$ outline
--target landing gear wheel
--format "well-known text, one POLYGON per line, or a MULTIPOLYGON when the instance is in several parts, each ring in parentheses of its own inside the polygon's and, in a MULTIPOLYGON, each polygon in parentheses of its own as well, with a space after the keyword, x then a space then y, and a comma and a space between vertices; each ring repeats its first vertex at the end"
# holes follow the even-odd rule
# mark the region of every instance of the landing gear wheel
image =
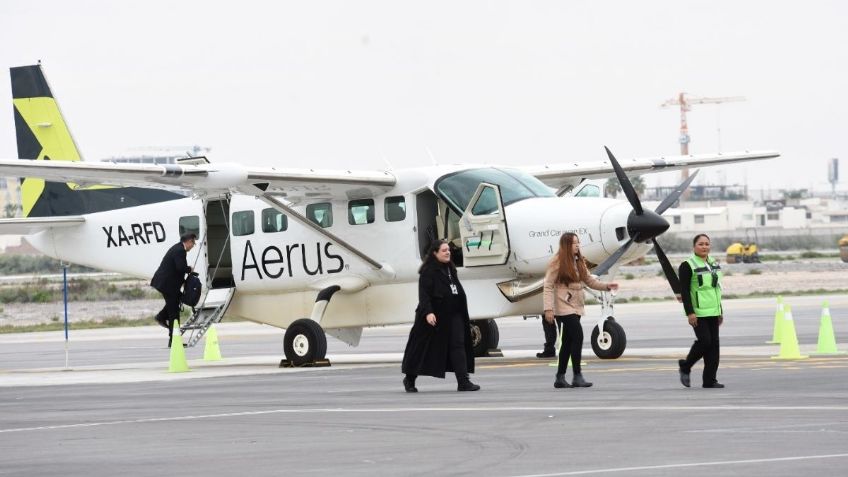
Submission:
POLYGON ((284 351, 286 359, 294 366, 300 366, 324 359, 326 354, 327 344, 325 333, 319 324, 310 319, 299 319, 295 321, 286 329, 284 337, 284 351))
POLYGON ((487 319, 485 320, 475 320, 471 321, 470 326, 472 344, 474 356, 479 357, 487 356, 489 351, 497 348, 499 341, 499 331, 495 319, 487 319))
POLYGON ((616 359, 622 355, 626 347, 626 335, 622 327, 617 323, 613 317, 608 317, 604 323, 604 330, 602 334, 600 333, 597 324, 593 329, 591 336, 591 344, 594 352, 600 359, 616 359))

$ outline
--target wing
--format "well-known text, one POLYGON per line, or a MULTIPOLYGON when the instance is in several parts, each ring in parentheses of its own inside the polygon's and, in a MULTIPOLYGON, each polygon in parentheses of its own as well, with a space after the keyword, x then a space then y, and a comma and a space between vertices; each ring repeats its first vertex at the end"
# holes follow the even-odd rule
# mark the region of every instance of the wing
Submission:
MULTIPOLYGON (((653 158, 645 158, 623 159, 619 161, 625 172, 637 175, 699 167, 769 159, 779 157, 779 153, 771 151, 747 151, 739 153, 727 153, 704 155, 672 156, 653 158)), ((521 167, 522 170, 536 177, 550 187, 561 188, 577 185, 585 179, 592 179, 616 176, 612 166, 607 160, 598 162, 566 163, 537 166, 521 167)))
POLYGON ((317 199, 342 199, 347 200, 374 196, 391 189, 396 183, 395 176, 385 171, 322 170, 309 169, 248 167, 231 163, 214 164, 200 163, 152 165, 75 162, 40 160, 0 160, 0 176, 34 177, 55 182, 75 183, 79 186, 98 185, 129 187, 133 186, 188 191, 202 195, 238 191, 248 194, 254 194, 266 192, 280 195, 294 203, 304 198, 317 199))
POLYGON ((85 218, 81 216, 64 216, 62 217, 42 217, 20 218, 8 218, 0 219, 0 235, 27 235, 46 230, 50 228, 63 227, 68 227, 80 225, 85 222, 85 218))

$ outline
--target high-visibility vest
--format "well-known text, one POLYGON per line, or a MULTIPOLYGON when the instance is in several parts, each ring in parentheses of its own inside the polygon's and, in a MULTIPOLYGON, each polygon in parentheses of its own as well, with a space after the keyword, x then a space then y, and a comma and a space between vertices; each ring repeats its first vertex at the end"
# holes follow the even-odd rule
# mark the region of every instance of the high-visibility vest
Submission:
POLYGON ((709 256, 707 262, 694 254, 686 260, 692 271, 692 275, 690 289, 690 295, 695 314, 699 317, 714 317, 722 314, 721 305, 721 296, 720 279, 722 275, 721 269, 718 263, 709 256))

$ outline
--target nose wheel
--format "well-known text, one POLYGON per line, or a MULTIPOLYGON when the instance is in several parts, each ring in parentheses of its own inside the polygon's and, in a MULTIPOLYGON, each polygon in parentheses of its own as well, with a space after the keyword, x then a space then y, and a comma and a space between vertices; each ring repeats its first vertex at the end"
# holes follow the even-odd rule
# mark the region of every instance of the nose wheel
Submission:
POLYGON ((598 292, 587 288, 587 291, 598 299, 601 304, 601 318, 596 326, 593 328, 590 341, 594 353, 601 359, 616 359, 622 355, 626 347, 626 335, 622 326, 615 321, 614 314, 614 302, 615 296, 608 292, 598 292))

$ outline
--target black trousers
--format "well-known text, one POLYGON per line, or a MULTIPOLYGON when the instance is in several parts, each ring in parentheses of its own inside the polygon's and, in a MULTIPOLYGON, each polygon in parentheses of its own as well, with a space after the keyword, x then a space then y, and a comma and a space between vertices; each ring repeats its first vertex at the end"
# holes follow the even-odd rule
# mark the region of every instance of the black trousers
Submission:
POLYGON ((545 338, 544 351, 555 351, 555 345, 557 334, 557 325, 554 323, 549 323, 543 318, 541 319, 545 338))
POLYGON ((720 358, 719 325, 718 317, 697 317, 697 325, 693 329, 697 339, 693 344, 688 355, 685 360, 685 365, 684 372, 690 372, 692 367, 702 358, 704 359, 703 384, 711 384, 716 382, 716 376, 720 358))
POLYGON ((464 320, 458 313, 452 317, 449 347, 449 358, 454 370, 458 384, 468 379, 468 375, 467 358, 465 346, 464 320))
POLYGON ((566 373, 569 357, 571 360, 574 374, 581 374, 581 366, 580 364, 582 355, 583 333, 582 327, 580 323, 580 315, 572 314, 571 315, 555 316, 556 323, 563 327, 563 333, 561 347, 559 351, 557 375, 566 373))
POLYGON ((171 294, 167 294, 161 292, 166 303, 156 316, 156 322, 165 323, 169 330, 169 341, 173 334, 173 330, 174 322, 178 320, 180 310, 179 293, 171 294))

